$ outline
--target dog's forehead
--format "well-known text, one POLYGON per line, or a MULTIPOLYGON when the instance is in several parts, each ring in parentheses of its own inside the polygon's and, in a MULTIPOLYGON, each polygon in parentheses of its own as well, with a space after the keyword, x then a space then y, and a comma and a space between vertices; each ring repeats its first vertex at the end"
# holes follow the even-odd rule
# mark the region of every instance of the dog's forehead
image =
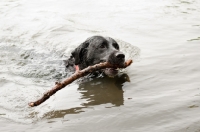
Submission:
POLYGON ((117 45, 117 43, 113 38, 109 37, 98 36, 94 36, 89 38, 88 37, 89 47, 91 47, 96 46, 103 43, 111 44, 116 43, 117 45))
POLYGON ((117 43, 113 38, 109 37, 105 37, 106 40, 110 43, 117 43))
POLYGON ((103 37, 101 36, 94 36, 88 39, 88 40, 90 44, 90 46, 93 45, 97 45, 108 41, 103 37))

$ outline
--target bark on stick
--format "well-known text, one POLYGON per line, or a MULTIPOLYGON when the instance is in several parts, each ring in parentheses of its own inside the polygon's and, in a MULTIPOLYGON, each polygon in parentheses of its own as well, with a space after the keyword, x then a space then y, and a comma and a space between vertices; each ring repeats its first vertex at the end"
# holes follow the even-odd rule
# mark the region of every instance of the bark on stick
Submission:
POLYGON ((59 83, 55 83, 57 84, 50 90, 45 93, 44 94, 41 98, 34 102, 30 102, 28 105, 32 107, 37 106, 46 101, 47 99, 58 91, 65 87, 67 85, 71 83, 77 79, 86 75, 97 70, 103 69, 106 68, 125 68, 131 64, 132 62, 132 60, 127 60, 122 66, 110 64, 109 62, 100 63, 92 66, 90 66, 84 69, 74 73, 72 76, 59 83))

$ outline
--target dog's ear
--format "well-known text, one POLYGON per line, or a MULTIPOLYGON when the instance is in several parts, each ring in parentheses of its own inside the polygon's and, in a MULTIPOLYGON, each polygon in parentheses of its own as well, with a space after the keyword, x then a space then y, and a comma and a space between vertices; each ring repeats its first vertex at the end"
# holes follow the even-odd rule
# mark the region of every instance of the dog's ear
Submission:
POLYGON ((73 53, 71 53, 75 60, 75 65, 81 64, 80 63, 82 59, 83 55, 87 49, 87 48, 89 44, 90 43, 86 40, 85 42, 81 44, 73 51, 71 52, 73 53))

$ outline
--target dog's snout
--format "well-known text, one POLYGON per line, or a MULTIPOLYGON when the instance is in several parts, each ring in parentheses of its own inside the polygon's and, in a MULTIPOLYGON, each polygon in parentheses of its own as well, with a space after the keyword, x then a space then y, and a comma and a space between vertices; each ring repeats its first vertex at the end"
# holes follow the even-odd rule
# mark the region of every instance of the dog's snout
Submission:
POLYGON ((125 57, 125 55, 121 52, 119 52, 115 54, 116 58, 119 59, 124 59, 125 57))
POLYGON ((122 52, 118 51, 117 52, 113 52, 108 58, 108 62, 110 62, 112 64, 118 64, 119 65, 124 64, 125 58, 125 56, 122 52))

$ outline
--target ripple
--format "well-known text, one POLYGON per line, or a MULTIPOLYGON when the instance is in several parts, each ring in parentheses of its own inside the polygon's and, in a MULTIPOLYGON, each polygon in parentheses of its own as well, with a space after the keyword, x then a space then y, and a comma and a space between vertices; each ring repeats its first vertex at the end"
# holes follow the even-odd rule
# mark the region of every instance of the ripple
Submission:
POLYGON ((200 37, 198 37, 193 39, 187 40, 190 41, 199 41, 200 39, 200 37))
POLYGON ((125 54, 127 60, 128 59, 133 59, 135 61, 139 60, 140 56, 140 49, 138 47, 134 46, 131 44, 127 42, 123 41, 119 39, 115 39, 119 45, 120 46, 120 50, 125 54))

